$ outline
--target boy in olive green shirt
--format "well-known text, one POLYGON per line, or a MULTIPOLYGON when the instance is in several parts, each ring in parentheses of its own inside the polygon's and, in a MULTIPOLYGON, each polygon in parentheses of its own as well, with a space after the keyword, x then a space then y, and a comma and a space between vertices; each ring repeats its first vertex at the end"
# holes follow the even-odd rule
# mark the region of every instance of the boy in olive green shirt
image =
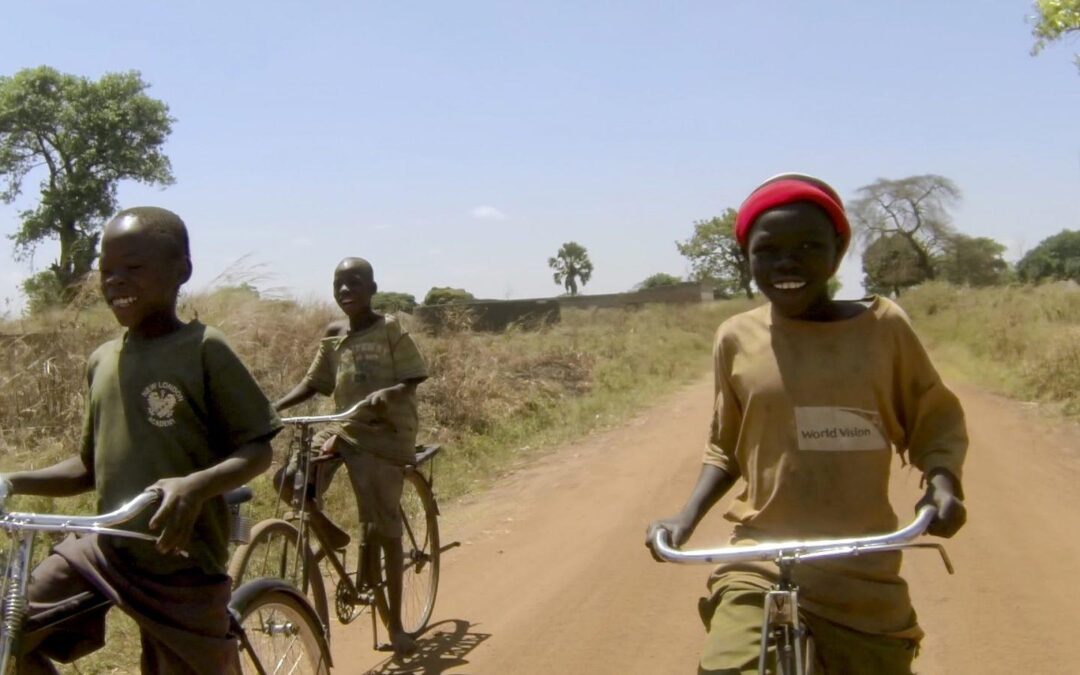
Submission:
MULTIPOLYGON (((699 480, 680 513, 649 525, 648 542, 659 528, 668 531, 675 546, 685 542, 706 512, 741 478, 746 483, 725 517, 735 522, 734 543, 872 535, 894 530, 898 520, 888 500, 888 477, 895 447, 923 472, 928 486, 922 501, 939 509, 929 533, 949 537, 966 522, 960 478, 968 442, 963 415, 958 399, 943 384, 901 309, 885 298, 835 302, 827 290, 849 241, 850 231, 841 200, 827 183, 805 175, 789 174, 765 181, 740 207, 735 234, 749 260, 754 281, 770 303, 727 320, 718 330, 714 347, 715 399, 710 438, 699 480)), ((827 675, 854 673, 909 675, 920 631, 900 569, 899 552, 804 562, 794 569, 801 608, 815 642, 817 667, 827 675)), ((711 595, 699 607, 709 633, 700 661, 699 674, 756 674, 765 592, 774 579, 774 567, 743 564, 720 567, 710 580, 711 595)))
MULTIPOLYGON (((371 309, 371 299, 377 289, 371 264, 360 258, 344 258, 334 271, 334 297, 347 319, 330 322, 305 379, 274 405, 279 411, 312 398, 316 394, 333 395, 336 409, 342 412, 363 399, 370 403, 349 421, 330 428, 316 437, 324 453, 338 455, 341 460, 321 465, 317 481, 320 491, 327 489, 331 477, 342 462, 346 465, 357 501, 361 524, 371 533, 371 541, 385 552, 390 610, 389 632, 395 653, 406 656, 415 650, 415 640, 403 630, 400 617, 403 561, 399 505, 404 483, 403 465, 414 461, 418 419, 415 389, 427 376, 426 366, 412 338, 392 316, 381 316, 371 309)), ((333 547, 344 547, 350 538, 317 510, 312 510, 312 524, 333 547)), ((290 481, 284 481, 283 498, 291 499, 290 481)), ((281 472, 275 481, 282 486, 281 472)))
POLYGON ((230 583, 226 571, 228 515, 222 495, 267 470, 271 457, 270 439, 281 429, 280 421, 251 376, 219 332, 195 321, 185 324, 176 315, 178 288, 190 278, 191 267, 186 227, 176 215, 163 209, 144 207, 122 211, 106 225, 101 242, 100 277, 102 294, 118 322, 127 329, 123 336, 101 346, 89 357, 86 414, 80 455, 49 468, 6 475, 9 493, 65 496, 96 490, 99 512, 114 510, 148 488, 158 488, 163 495, 155 513, 147 513, 124 527, 160 532, 156 543, 96 536, 66 539, 34 570, 29 588, 30 617, 17 668, 20 673, 54 673, 50 659, 69 662, 103 645, 106 605, 57 625, 35 630, 35 617, 79 599, 106 598, 135 619, 142 636, 142 672, 193 675, 239 672, 236 639, 229 634, 230 583))

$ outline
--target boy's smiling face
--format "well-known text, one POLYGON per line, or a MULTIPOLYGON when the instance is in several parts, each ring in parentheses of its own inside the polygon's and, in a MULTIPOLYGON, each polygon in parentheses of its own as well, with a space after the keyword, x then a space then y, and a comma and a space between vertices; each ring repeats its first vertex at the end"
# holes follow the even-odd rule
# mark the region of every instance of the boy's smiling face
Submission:
POLYGON ((764 212, 753 224, 747 245, 752 275, 756 285, 782 315, 791 318, 811 318, 830 305, 827 283, 837 269, 840 257, 841 243, 832 223, 823 210, 807 202, 798 202, 764 212))
POLYGON ((108 223, 103 233, 99 265, 101 292, 118 322, 135 333, 147 337, 154 337, 177 327, 179 323, 175 313, 176 301, 180 286, 191 276, 190 263, 159 234, 150 232, 147 226, 136 216, 129 215, 119 217, 108 223))
POLYGON ((372 268, 368 262, 360 258, 346 258, 339 263, 334 273, 334 296, 335 300, 344 313, 351 319, 359 319, 371 311, 371 300, 376 290, 372 268))

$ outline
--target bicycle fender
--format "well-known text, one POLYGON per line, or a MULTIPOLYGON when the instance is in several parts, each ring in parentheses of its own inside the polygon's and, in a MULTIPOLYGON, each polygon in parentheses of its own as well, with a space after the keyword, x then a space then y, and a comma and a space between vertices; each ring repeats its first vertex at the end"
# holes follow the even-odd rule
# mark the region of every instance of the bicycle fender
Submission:
MULTIPOLYGON (((245 582, 232 593, 229 604, 229 610, 238 626, 239 624, 240 608, 244 607, 255 597, 261 593, 273 590, 293 597, 315 626, 322 626, 324 631, 327 630, 318 617, 310 602, 302 593, 289 583, 281 579, 265 577, 245 582)), ((328 667, 332 668, 333 664, 326 633, 318 633, 319 648, 328 667)))

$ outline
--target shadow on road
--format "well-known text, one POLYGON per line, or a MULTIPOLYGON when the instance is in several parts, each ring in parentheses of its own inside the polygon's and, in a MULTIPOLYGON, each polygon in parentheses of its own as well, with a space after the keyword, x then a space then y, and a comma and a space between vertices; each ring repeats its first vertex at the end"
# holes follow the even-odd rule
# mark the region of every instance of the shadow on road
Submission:
POLYGON ((464 620, 456 619, 443 621, 433 625, 417 640, 418 652, 414 655, 404 659, 390 658, 368 671, 366 675, 433 675, 443 673, 450 669, 464 666, 469 663, 466 657, 492 635, 472 630, 473 625, 464 620))

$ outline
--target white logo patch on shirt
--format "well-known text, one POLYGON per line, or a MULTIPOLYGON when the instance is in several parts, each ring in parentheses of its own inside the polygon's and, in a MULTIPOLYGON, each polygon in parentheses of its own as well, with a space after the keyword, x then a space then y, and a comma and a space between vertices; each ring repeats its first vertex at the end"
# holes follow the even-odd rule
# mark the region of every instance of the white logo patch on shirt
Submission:
POLYGON ((823 451, 848 451, 889 449, 889 444, 881 430, 880 415, 874 411, 840 407, 794 407, 797 438, 800 450, 823 451))
POLYGON ((142 393, 146 406, 148 422, 159 427, 169 427, 175 423, 174 414, 176 405, 184 400, 182 393, 179 388, 168 382, 158 382, 147 386, 142 393))

